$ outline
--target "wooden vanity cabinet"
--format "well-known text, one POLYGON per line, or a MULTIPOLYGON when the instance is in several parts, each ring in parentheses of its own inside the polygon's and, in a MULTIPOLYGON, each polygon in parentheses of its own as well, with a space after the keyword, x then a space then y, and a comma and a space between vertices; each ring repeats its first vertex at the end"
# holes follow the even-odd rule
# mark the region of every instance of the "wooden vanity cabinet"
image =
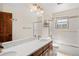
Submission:
POLYGON ((31 56, 50 56, 50 51, 52 50, 53 53, 53 47, 52 49, 53 45, 52 47, 52 41, 50 42, 38 50, 31 54, 31 56))
POLYGON ((13 40, 12 39, 12 13, 4 12, 0 12, 0 42, 5 42, 13 40))
MULTIPOLYGON (((44 53, 43 51, 42 56, 51 56, 51 51, 53 53, 53 49, 52 42, 49 43, 45 46, 44 46, 43 50, 44 48, 44 53)), ((54 54, 52 54, 52 55, 53 55, 54 54)))

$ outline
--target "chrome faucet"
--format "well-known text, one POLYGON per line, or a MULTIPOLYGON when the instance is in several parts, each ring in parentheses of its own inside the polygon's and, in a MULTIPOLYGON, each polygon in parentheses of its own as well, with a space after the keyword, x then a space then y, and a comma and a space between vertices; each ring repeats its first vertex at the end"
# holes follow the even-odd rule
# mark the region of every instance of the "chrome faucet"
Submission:
POLYGON ((3 48, 1 41, 0 43, 0 53, 1 53, 4 47, 3 48))
POLYGON ((35 38, 39 40, 41 36, 39 35, 34 35, 35 38))
POLYGON ((41 36, 39 34, 38 36, 38 40, 39 40, 41 36))

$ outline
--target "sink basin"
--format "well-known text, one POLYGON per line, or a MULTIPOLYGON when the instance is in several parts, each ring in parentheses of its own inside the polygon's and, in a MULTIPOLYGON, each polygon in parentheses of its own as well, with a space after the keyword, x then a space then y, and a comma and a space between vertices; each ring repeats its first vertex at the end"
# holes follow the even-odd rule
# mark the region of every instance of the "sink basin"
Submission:
POLYGON ((14 51, 10 51, 8 52, 2 53, 0 56, 12 56, 16 55, 16 52, 14 51))

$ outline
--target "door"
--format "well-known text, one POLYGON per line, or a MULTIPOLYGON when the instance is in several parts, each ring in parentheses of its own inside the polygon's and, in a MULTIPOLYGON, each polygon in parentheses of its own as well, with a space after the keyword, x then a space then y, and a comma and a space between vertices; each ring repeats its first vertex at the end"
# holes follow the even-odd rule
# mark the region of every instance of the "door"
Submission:
POLYGON ((7 41, 11 41, 12 39, 12 14, 10 13, 5 13, 4 18, 4 31, 5 29, 4 33, 5 39, 7 41))
POLYGON ((0 42, 5 42, 13 40, 12 39, 12 13, 2 12, 0 12, 0 42))

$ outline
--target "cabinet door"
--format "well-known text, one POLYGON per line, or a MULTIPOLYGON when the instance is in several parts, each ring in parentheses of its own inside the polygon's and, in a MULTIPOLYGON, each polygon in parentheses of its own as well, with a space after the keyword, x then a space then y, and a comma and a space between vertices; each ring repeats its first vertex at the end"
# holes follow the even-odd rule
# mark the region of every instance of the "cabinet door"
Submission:
POLYGON ((53 56, 53 47, 51 42, 50 45, 48 49, 49 49, 48 52, 48 56, 53 56))
POLYGON ((53 54, 53 50, 52 46, 53 48, 52 43, 48 43, 50 44, 46 45, 44 51, 43 56, 52 56, 53 54), (46 49, 46 47, 47 47, 47 48, 46 49))
POLYGON ((43 56, 48 56, 48 49, 43 52, 43 56))

